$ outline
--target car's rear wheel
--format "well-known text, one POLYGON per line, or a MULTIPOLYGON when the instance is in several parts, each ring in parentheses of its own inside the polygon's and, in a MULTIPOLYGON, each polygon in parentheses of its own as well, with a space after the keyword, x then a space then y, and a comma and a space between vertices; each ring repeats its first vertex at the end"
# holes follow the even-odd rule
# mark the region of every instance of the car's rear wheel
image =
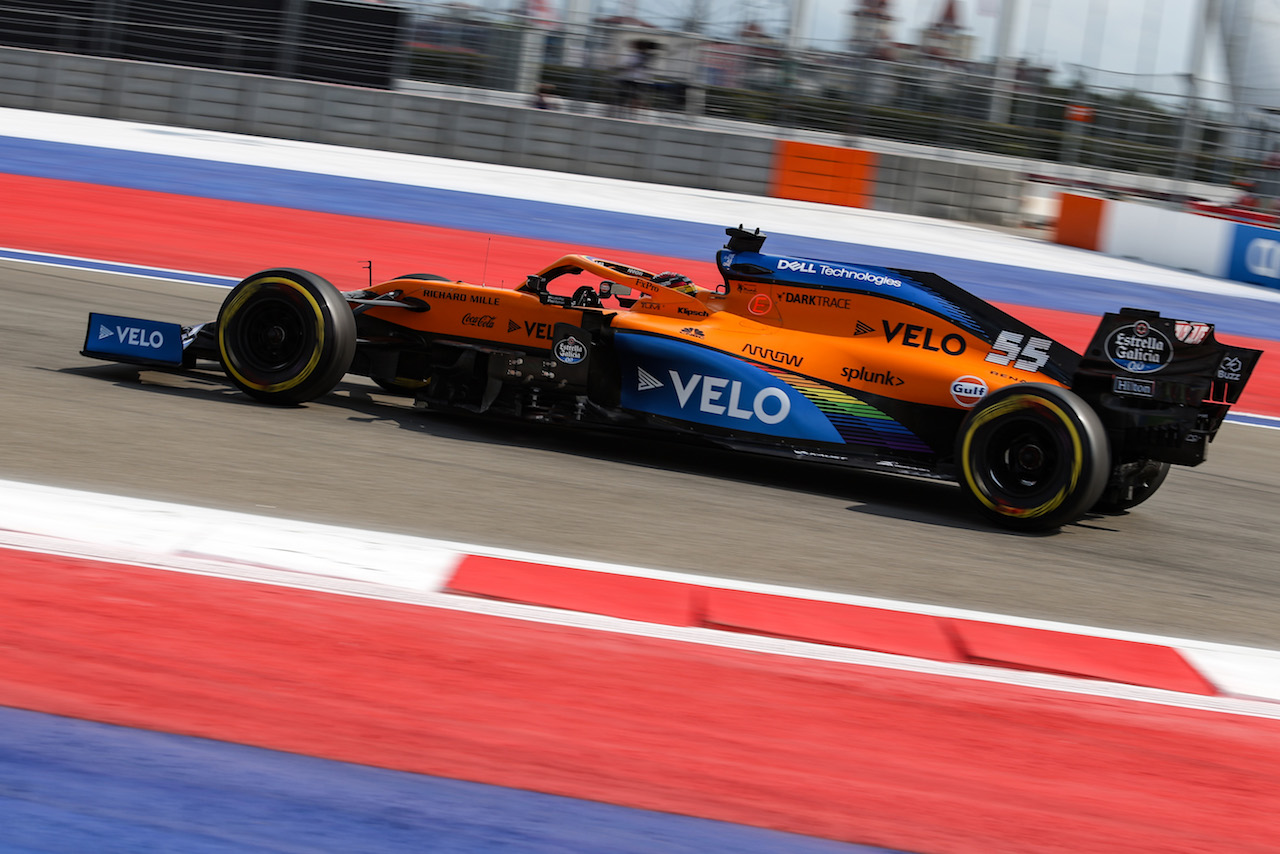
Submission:
POLYGON ((1077 395, 1066 389, 1045 384, 1025 383, 1005 387, 984 398, 964 420, 957 441, 957 461, 961 485, 984 516, 1002 526, 1025 531, 1051 529, 1079 519, 1098 501, 1108 481, 1110 452, 1104 429, 1096 413, 1077 395))
POLYGON ((1134 469, 1110 483, 1092 509, 1100 513, 1119 513, 1139 505, 1152 496, 1160 487, 1169 473, 1170 463, 1151 460, 1140 460, 1135 464, 1134 469))
POLYGON ((329 392, 349 369, 356 347, 356 332, 353 314, 337 289, 325 279, 301 270, 282 268, 258 272, 239 283, 224 300, 218 316, 218 344, 223 366, 233 383, 256 400, 279 405, 296 405, 319 397, 329 392))

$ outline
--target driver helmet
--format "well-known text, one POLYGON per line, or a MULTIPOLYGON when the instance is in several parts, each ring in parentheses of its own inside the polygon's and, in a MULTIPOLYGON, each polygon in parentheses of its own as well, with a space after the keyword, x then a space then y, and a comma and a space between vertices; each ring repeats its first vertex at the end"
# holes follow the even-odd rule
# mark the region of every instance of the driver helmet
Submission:
POLYGON ((654 276, 653 280, 655 283, 664 285, 679 292, 692 295, 696 293, 697 287, 689 277, 673 272, 663 272, 654 276))

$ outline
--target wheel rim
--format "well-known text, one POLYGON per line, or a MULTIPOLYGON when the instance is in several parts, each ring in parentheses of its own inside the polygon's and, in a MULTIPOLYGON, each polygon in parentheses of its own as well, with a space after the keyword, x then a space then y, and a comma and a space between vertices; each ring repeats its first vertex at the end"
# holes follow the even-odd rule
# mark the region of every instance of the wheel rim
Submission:
POLYGON ((280 372, 309 356, 314 348, 312 326, 292 303, 282 298, 260 300, 244 309, 242 316, 238 317, 234 332, 237 353, 241 356, 245 368, 266 375, 280 372))
POLYGON ((1052 426, 1041 419, 1019 418, 996 427, 986 439, 981 450, 982 468, 995 488, 1012 499, 1028 499, 1047 492, 1056 491, 1061 488, 1065 471, 1062 440, 1052 426))

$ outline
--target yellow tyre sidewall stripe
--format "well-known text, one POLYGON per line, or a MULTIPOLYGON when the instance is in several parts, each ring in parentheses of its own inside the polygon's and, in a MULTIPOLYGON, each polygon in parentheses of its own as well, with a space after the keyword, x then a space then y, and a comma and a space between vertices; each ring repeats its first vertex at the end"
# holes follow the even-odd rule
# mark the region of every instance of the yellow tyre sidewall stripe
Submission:
POLYGON ((226 323, 220 323, 218 332, 219 346, 225 368, 241 383, 258 391, 272 393, 292 389, 310 377, 321 358, 325 338, 324 331, 323 311, 313 295, 301 284, 282 277, 266 277, 251 281, 226 305, 223 314, 226 320, 231 320, 249 298, 268 285, 282 285, 300 294, 311 306, 315 323, 316 338, 314 347, 307 365, 293 377, 279 383, 263 384, 249 379, 239 370, 226 345, 226 323))
POLYGON ((989 509, 1002 515, 1032 519, 1048 514, 1060 506, 1075 489, 1083 470, 1083 445, 1079 430, 1069 415, 1059 406, 1051 400, 1031 395, 1018 395, 999 402, 977 413, 966 432, 962 446, 961 459, 963 474, 970 491, 989 509), (973 437, 977 429, 999 416, 1022 409, 1028 409, 1040 406, 1052 413, 1066 429, 1071 438, 1074 453, 1069 482, 1046 502, 1031 508, 1015 508, 993 502, 978 485, 978 481, 973 472, 970 455, 973 437))

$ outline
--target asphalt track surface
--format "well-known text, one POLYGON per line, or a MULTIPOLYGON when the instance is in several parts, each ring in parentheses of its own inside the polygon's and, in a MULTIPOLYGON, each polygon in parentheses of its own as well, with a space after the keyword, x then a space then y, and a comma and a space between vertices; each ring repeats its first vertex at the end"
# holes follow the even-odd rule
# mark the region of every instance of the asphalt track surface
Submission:
POLYGON ((623 438, 426 415, 362 380, 348 380, 324 400, 291 410, 252 404, 215 371, 191 377, 94 362, 77 355, 90 309, 186 322, 213 318, 225 290, 4 261, 0 266, 0 432, 0 476, 10 479, 563 555, 1269 648, 1280 647, 1280 584, 1274 516, 1280 494, 1280 431, 1227 424, 1201 468, 1176 470, 1156 497, 1125 516, 1091 518, 1049 535, 1016 535, 988 528, 971 515, 952 486, 623 438))

